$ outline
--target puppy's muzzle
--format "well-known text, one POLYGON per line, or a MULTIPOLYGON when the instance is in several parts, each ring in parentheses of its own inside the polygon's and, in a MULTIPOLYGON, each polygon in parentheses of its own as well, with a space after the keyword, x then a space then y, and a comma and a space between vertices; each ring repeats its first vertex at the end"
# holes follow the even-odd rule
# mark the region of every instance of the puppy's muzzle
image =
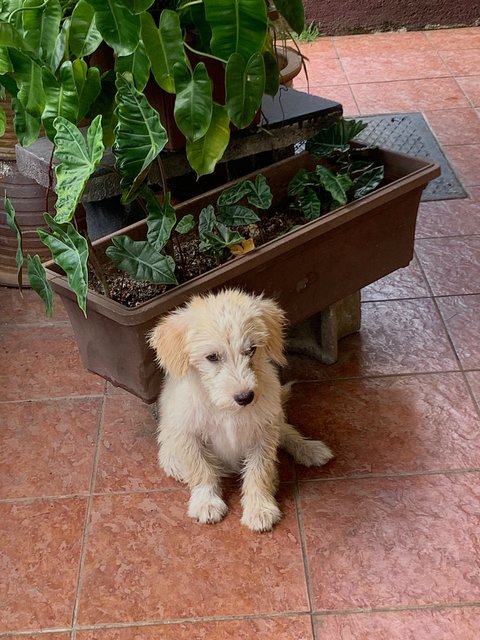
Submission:
POLYGON ((235 402, 241 406, 245 406, 249 404, 253 401, 255 393, 251 390, 247 390, 249 391, 244 391, 237 394, 233 396, 235 401, 235 402))

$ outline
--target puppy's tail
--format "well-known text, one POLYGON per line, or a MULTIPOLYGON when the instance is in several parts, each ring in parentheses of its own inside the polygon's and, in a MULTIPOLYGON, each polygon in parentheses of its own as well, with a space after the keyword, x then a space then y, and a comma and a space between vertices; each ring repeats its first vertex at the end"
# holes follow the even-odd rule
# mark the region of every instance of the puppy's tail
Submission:
POLYGON ((281 390, 281 401, 283 409, 286 410, 287 406, 291 393, 291 392, 293 385, 298 381, 294 380, 282 385, 281 390))

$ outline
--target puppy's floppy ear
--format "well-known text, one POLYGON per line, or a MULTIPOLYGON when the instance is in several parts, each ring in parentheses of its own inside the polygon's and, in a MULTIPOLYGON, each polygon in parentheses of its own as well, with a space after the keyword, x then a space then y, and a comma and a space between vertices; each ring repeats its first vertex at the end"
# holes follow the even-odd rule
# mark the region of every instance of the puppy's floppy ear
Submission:
POLYGON ((261 311, 261 317, 266 326, 268 334, 266 345, 266 351, 269 358, 276 363, 283 366, 287 363, 284 353, 284 330, 286 323, 286 318, 284 313, 277 303, 269 299, 260 299, 259 303, 261 311))
POLYGON ((180 313, 176 312, 168 315, 160 321, 148 335, 148 344, 156 351, 158 364, 166 371, 177 377, 182 377, 187 371, 189 364, 189 359, 186 350, 186 341, 187 323, 180 313))

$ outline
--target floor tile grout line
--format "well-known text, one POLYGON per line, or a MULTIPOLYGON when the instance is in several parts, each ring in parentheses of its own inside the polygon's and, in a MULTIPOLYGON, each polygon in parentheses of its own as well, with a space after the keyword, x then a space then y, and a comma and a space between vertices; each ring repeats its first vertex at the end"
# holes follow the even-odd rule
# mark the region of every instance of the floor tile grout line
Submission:
POLYGON ((480 473, 480 467, 469 467, 467 468, 441 469, 437 469, 418 471, 410 471, 400 472, 363 474, 335 476, 321 476, 313 478, 300 478, 298 483, 303 484, 332 482, 343 481, 370 480, 396 479, 437 476, 455 476, 472 474, 476 474, 480 473))
POLYGON ((100 449, 103 431, 105 412, 106 396, 104 395, 99 412, 98 421, 96 445, 92 469, 90 484, 90 488, 85 516, 85 524, 82 539, 82 543, 78 571, 78 577, 75 592, 75 596, 72 614, 72 629, 71 640, 75 640, 76 636, 76 624, 77 624, 84 570, 86 561, 87 549, 90 530, 90 523, 93 506, 94 494, 98 465, 99 465, 100 449))
MULTIPOLYGON (((140 627, 163 626, 182 624, 199 624, 211 622, 223 622, 249 620, 256 620, 276 618, 301 617, 321 618, 322 617, 352 615, 366 615, 374 613, 392 613, 406 611, 430 611, 460 608, 480 608, 480 601, 461 602, 433 603, 416 605, 408 604, 389 607, 354 608, 329 610, 321 609, 311 612, 290 610, 279 612, 264 612, 256 614, 207 616, 201 617, 145 620, 133 621, 76 625, 78 631, 118 629, 124 629, 140 627)), ((6 638, 48 634, 54 633, 71 632, 71 627, 60 627, 36 630, 4 631, 0 633, 0 638, 6 638)))

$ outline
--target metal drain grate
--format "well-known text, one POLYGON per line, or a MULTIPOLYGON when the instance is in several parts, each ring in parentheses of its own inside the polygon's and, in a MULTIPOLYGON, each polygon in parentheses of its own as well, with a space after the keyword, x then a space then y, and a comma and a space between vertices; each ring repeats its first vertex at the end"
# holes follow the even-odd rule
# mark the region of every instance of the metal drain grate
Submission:
POLYGON ((422 201, 465 198, 467 194, 454 172, 426 121, 421 113, 399 113, 371 116, 361 116, 357 118, 369 124, 368 126, 355 140, 373 146, 377 146, 421 158, 426 158, 436 162, 441 166, 441 175, 429 183, 422 194, 422 201))

